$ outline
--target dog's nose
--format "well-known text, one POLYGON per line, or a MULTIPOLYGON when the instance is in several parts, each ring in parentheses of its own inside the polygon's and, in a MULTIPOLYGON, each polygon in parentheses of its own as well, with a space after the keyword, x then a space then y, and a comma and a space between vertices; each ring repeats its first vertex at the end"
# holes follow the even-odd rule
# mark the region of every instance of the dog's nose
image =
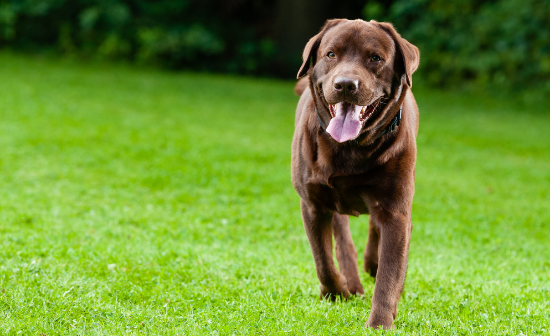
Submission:
POLYGON ((345 95, 354 93, 358 88, 359 83, 358 80, 350 78, 344 77, 337 77, 334 82, 334 87, 336 91, 344 94, 345 95))

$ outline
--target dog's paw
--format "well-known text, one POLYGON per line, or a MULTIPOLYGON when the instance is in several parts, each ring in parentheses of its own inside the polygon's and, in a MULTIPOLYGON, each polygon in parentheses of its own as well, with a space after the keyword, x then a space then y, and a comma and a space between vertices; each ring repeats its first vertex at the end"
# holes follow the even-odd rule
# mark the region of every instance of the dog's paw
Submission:
POLYGON ((328 288, 322 284, 320 286, 320 299, 327 299, 332 301, 336 301, 337 297, 341 297, 343 299, 349 298, 350 292, 348 289, 346 284, 345 283, 343 284, 334 288, 328 288))
POLYGON ((394 324, 394 319, 392 314, 391 313, 387 314, 380 313, 372 310, 367 321, 365 325, 366 328, 370 328, 377 329, 382 328, 386 330, 392 329, 395 327, 394 324))
POLYGON ((347 283, 348 289, 351 295, 364 295, 364 289, 361 283, 359 282, 355 283, 353 282, 349 282, 347 283))

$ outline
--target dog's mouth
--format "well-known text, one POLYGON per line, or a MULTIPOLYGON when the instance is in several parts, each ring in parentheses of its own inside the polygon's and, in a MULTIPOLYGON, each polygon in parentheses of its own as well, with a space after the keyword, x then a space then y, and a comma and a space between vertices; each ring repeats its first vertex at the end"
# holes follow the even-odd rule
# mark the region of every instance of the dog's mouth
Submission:
POLYGON ((335 140, 340 143, 354 139, 359 136, 361 130, 368 119, 369 119, 380 104, 381 98, 379 98, 370 105, 366 106, 356 105, 346 102, 341 102, 334 104, 328 104, 331 116, 330 122, 326 130, 331 136, 335 140))
POLYGON ((321 85, 318 86, 318 94, 322 102, 329 108, 331 119, 326 130, 335 141, 342 143, 357 138, 366 122, 374 113, 376 111, 384 97, 380 97, 370 104, 366 106, 356 105, 345 101, 334 104, 329 104, 324 96, 323 90, 321 85))

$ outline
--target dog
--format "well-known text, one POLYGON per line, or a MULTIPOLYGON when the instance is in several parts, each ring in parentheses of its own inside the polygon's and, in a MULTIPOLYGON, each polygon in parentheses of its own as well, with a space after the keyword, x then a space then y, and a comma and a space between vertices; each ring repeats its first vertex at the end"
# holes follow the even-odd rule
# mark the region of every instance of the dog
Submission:
POLYGON ((291 177, 293 186, 301 198, 301 214, 312 252, 320 285, 320 298, 333 298, 364 294, 358 271, 357 254, 349 227, 349 215, 369 214, 368 240, 364 256, 364 268, 376 281, 370 314, 365 327, 390 329, 394 327, 398 303, 404 284, 407 268, 409 244, 413 226, 411 218, 416 158, 416 140, 419 120, 418 107, 411 91, 413 74, 419 66, 419 49, 400 36, 391 23, 357 20, 329 19, 319 33, 310 39, 303 52, 303 62, 299 71, 295 92, 301 96, 297 106, 292 149, 291 177), (335 266, 332 249, 332 236, 335 240, 335 251, 340 271, 335 266))

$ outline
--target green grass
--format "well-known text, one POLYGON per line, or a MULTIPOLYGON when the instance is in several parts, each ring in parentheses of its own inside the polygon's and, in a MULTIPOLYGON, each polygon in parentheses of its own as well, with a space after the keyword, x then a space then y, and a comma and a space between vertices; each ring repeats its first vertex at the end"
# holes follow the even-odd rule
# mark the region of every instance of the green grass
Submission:
MULTIPOLYGON (((47 335, 81 334, 216 335, 267 334, 290 335, 360 335, 378 333, 364 328, 375 283, 365 272, 360 273, 367 297, 332 303, 318 300, 318 283, 308 242, 300 219, 299 200, 290 183, 290 147, 296 98, 292 93, 293 83, 204 74, 181 73, 175 74, 120 65, 86 64, 0 53, 0 334, 47 335)), ((524 105, 513 99, 494 99, 481 94, 450 93, 414 88, 421 113, 411 249, 407 279, 396 322, 395 335, 541 335, 550 333, 550 116, 545 105, 524 105)), ((367 217, 351 220, 354 240, 362 256, 367 236, 367 217)))

